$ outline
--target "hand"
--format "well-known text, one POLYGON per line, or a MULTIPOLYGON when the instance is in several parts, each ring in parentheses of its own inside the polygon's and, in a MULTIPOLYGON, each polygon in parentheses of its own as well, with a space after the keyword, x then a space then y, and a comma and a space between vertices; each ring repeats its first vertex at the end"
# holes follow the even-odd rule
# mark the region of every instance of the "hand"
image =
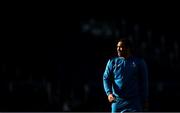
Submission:
POLYGON ((113 94, 109 94, 108 97, 109 102, 113 102, 115 99, 114 95, 113 94))

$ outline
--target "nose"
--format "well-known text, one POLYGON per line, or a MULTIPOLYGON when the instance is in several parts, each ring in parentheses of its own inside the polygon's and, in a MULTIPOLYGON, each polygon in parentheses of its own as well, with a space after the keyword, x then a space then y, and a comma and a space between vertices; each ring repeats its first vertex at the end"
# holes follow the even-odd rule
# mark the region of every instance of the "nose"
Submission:
POLYGON ((122 51, 124 49, 121 47, 117 47, 118 52, 119 51, 122 51))

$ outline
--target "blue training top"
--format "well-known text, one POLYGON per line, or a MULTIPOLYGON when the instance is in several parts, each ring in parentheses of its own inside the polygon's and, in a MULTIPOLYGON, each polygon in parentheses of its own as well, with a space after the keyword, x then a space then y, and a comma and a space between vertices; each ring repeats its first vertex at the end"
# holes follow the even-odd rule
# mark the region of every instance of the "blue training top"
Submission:
POLYGON ((105 71, 103 75, 103 81, 104 89, 107 95, 108 95, 111 93, 115 95, 116 97, 124 99, 129 99, 139 97, 143 100, 141 101, 143 101, 148 98, 148 75, 147 66, 144 60, 139 58, 134 57, 130 57, 126 59, 123 57, 114 57, 116 58, 109 59, 106 66, 105 71))

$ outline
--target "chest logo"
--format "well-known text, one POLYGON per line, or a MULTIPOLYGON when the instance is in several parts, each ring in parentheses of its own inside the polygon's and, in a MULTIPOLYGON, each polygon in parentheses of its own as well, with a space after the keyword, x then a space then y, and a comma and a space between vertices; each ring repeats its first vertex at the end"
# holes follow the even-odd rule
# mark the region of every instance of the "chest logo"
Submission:
POLYGON ((133 69, 134 68, 136 68, 136 65, 134 61, 132 64, 133 69))

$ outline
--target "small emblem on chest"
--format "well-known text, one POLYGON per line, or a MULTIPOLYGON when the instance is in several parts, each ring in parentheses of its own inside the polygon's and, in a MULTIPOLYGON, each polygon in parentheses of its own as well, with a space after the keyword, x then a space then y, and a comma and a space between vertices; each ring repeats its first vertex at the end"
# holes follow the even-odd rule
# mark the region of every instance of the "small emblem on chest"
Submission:
POLYGON ((136 66, 135 62, 132 62, 132 67, 135 68, 136 66))

